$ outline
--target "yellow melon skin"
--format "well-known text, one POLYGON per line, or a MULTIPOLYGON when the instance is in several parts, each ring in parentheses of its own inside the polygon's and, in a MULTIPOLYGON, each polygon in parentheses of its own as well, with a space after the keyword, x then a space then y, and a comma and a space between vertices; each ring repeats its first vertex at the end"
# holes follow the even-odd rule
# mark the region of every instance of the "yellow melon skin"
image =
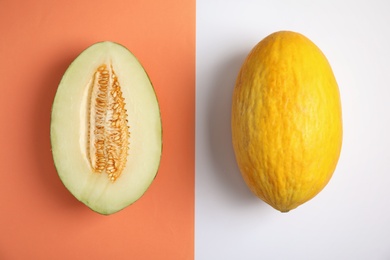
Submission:
POLYGON ((328 183, 336 167, 339 158, 342 142, 342 117, 340 97, 337 83, 331 68, 325 56, 317 46, 302 34, 288 31, 279 31, 268 36, 257 44, 248 55, 238 75, 232 99, 232 140, 238 166, 247 185, 254 194, 279 211, 286 212, 297 207, 317 195, 328 183))

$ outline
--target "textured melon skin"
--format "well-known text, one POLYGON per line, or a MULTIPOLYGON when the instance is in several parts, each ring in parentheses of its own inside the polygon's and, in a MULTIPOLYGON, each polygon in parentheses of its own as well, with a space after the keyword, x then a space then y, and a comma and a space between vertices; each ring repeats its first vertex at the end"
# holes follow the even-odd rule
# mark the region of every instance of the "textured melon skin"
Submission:
POLYGON ((52 107, 50 136, 54 163, 58 174, 65 187, 80 201, 94 211, 104 215, 112 214, 121 210, 138 200, 147 190, 155 178, 160 164, 162 149, 162 125, 160 111, 155 91, 145 70, 135 56, 122 45, 111 42, 100 42, 91 46, 81 53, 71 64, 65 73, 59 85, 52 107), (105 62, 111 63, 117 74, 126 103, 125 107, 127 111, 131 134, 126 166, 120 177, 114 182, 110 181, 105 173, 98 174, 92 170, 86 151, 86 146, 88 139, 87 133, 88 99, 91 76, 99 65, 105 62))
POLYGON ((337 82, 327 58, 313 42, 303 35, 295 32, 287 31, 280 31, 267 36, 254 47, 247 57, 238 75, 232 99, 232 140, 237 162, 243 177, 250 190, 258 197, 276 209, 282 212, 287 212, 312 199, 325 187, 331 178, 338 162, 342 145, 343 130, 341 101, 337 82))

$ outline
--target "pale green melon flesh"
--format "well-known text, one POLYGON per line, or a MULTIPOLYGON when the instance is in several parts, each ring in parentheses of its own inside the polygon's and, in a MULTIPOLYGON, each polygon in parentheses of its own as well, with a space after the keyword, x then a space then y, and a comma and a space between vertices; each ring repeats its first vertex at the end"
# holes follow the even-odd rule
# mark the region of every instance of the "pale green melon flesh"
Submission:
POLYGON ((55 165, 60 178, 69 191, 79 200, 95 211, 102 214, 112 214, 131 204, 141 197, 151 184, 158 170, 162 149, 162 130, 160 112, 155 92, 145 71, 134 55, 121 45, 111 42, 101 42, 93 45, 80 54, 70 66, 64 75, 58 88, 52 108, 51 125, 51 137, 52 151, 55 165), (126 165, 120 177, 114 182, 110 181, 107 174, 94 172, 87 154, 88 134, 89 100, 90 83, 97 68, 104 63, 111 64, 118 78, 126 105, 128 123, 130 127, 129 150, 126 165))

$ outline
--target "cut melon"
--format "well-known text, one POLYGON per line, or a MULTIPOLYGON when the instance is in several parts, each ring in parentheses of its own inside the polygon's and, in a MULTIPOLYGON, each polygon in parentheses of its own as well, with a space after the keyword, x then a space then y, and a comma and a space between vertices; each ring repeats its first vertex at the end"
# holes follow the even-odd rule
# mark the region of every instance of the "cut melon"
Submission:
POLYGON ((159 106, 155 92, 147 74, 135 56, 127 49, 121 45, 111 42, 101 42, 93 45, 84 51, 74 60, 65 73, 60 83, 53 103, 51 119, 51 143, 54 162, 59 176, 66 188, 80 201, 93 210, 101 214, 108 215, 119 211, 138 200, 146 191, 156 176, 159 167, 162 150, 162 126, 159 106))

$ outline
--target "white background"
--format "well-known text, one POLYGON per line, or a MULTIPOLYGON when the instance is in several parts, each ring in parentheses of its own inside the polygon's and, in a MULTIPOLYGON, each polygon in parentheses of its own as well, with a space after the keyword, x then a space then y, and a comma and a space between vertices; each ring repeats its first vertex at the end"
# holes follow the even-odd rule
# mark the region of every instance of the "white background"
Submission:
POLYGON ((308 259, 345 259, 362 260, 390 259, 390 56, 390 1, 317 1, 197 0, 196 133, 196 183, 195 260, 308 259), (270 33, 279 30, 292 30, 305 34, 322 49, 331 64, 340 88, 343 110, 344 138, 341 156, 333 177, 326 188, 314 199, 288 213, 280 213, 252 195, 242 179, 236 164, 231 142, 230 115, 232 91, 238 71, 245 57, 255 44, 270 33))

